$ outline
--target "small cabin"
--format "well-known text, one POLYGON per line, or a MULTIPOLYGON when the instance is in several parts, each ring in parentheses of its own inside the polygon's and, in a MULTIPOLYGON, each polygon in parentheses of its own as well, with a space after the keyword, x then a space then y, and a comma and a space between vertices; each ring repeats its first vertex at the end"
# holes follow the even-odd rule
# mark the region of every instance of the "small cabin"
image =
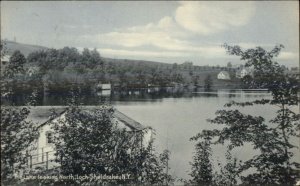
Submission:
MULTIPOLYGON (((56 159, 55 152, 55 147, 52 139, 53 139, 54 132, 51 125, 55 122, 60 122, 65 120, 66 107, 62 106, 55 107, 54 109, 56 113, 59 113, 56 118, 49 119, 51 113, 50 108, 39 106, 41 107, 33 107, 28 119, 34 122, 38 123, 39 136, 37 140, 34 142, 30 148, 31 150, 26 151, 27 161, 28 168, 32 168, 43 167, 47 169, 51 169, 59 166, 59 163, 53 161, 56 159)), ((132 131, 135 133, 142 132, 144 133, 141 145, 146 146, 149 144, 152 138, 152 131, 150 127, 147 127, 129 117, 118 110, 114 110, 112 121, 113 122, 118 124, 117 127, 123 128, 127 131, 132 131)), ((97 107, 95 106, 86 106, 88 107, 83 107, 83 111, 89 112, 97 107)))
POLYGON ((96 86, 97 89, 100 90, 111 90, 111 84, 106 83, 108 84, 106 84, 98 83, 96 86))
POLYGON ((217 75, 217 79, 224 80, 230 80, 231 78, 230 79, 230 74, 226 71, 222 71, 217 75))

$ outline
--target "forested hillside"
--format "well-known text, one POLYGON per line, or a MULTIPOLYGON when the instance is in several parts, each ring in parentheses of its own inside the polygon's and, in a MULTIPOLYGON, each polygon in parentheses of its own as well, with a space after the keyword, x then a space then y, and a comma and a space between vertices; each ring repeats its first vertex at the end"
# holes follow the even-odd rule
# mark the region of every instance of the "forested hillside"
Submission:
POLYGON ((114 88, 144 88, 150 86, 171 86, 194 87, 204 87, 206 78, 210 75, 211 81, 211 87, 216 88, 237 88, 239 83, 235 76, 235 69, 231 68, 215 66, 196 66, 191 62, 185 62, 181 64, 176 63, 172 64, 141 60, 115 59, 102 57, 96 49, 93 50, 85 49, 81 52, 77 49, 72 47, 65 47, 61 49, 50 49, 45 47, 29 45, 12 42, 7 42, 7 47, 10 55, 12 51, 19 50, 26 58, 25 69, 30 72, 33 77, 39 77, 43 82, 56 87, 60 87, 69 84, 81 84, 87 86, 93 86, 98 83, 111 83, 114 88), (217 80, 217 74, 223 70, 227 70, 231 75, 231 80, 217 80))

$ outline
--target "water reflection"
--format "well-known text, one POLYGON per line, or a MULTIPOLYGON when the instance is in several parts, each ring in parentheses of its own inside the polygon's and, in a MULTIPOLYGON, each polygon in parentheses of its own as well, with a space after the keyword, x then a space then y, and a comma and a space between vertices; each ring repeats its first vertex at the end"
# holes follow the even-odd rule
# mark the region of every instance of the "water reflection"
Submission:
MULTIPOLYGON (((135 89, 104 90, 94 92, 87 90, 81 90, 76 93, 77 95, 78 102, 84 105, 96 105, 104 102, 109 103, 124 101, 136 101, 155 102, 159 101, 164 98, 183 98, 206 97, 222 97, 226 98, 241 97, 260 97, 270 95, 267 91, 255 90, 227 89, 207 91, 203 89, 189 89, 170 87, 151 87, 153 88, 135 89)), ((69 91, 41 91, 37 93, 36 100, 36 104, 41 106, 44 105, 66 105, 69 97, 72 96, 69 91)), ((16 93, 10 97, 1 97, 2 104, 9 104, 13 103, 16 105, 23 105, 27 102, 30 97, 30 92, 21 92, 16 93)))

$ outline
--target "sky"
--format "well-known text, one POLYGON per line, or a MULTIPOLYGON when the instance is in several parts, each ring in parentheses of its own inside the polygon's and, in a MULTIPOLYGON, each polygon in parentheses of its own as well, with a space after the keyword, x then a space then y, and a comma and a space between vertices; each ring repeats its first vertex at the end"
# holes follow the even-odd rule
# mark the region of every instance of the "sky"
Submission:
POLYGON ((225 65, 230 61, 234 65, 243 63, 237 57, 229 56, 221 45, 225 43, 232 45, 239 45, 244 49, 260 46, 268 50, 278 44, 286 46, 276 60, 282 64, 290 67, 299 65, 299 1, 293 1, 187 1, 63 1, 32 1, 27 2, 23 1, 17 2, 1 1, 1 38, 11 40, 16 38, 17 42, 44 46, 54 48, 61 48, 65 46, 77 47, 80 51, 84 48, 97 48, 102 57, 136 59, 174 63, 182 63, 186 61, 191 61, 196 65, 225 65))

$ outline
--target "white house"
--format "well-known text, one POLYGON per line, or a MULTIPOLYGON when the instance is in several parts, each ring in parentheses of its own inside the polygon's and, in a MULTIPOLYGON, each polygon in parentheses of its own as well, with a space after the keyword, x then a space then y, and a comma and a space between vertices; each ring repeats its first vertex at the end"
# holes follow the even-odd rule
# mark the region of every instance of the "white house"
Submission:
POLYGON ((230 80, 231 78, 230 79, 230 74, 226 71, 221 71, 217 76, 218 79, 225 80, 230 80))
POLYGON ((10 57, 9 55, 4 55, 2 56, 1 57, 1 73, 2 75, 4 71, 7 66, 8 66, 10 57))
MULTIPOLYGON (((58 117, 52 119, 48 119, 51 114, 51 110, 50 112, 51 107, 39 106, 41 107, 33 107, 28 119, 38 123, 39 135, 38 139, 32 144, 31 151, 27 151, 24 155, 26 154, 28 163, 27 161, 28 168, 32 168, 43 167, 47 169, 51 169, 60 165, 58 163, 53 162, 56 158, 55 154, 55 150, 52 138, 54 134, 53 130, 51 126, 52 126, 54 122, 61 122, 65 120, 66 107, 62 106, 55 107, 54 109, 56 113, 59 113, 58 117)), ((134 120, 117 110, 114 110, 113 117, 113 122, 118 123, 118 127, 123 128, 127 131, 134 132, 143 132, 144 134, 142 141, 142 145, 147 146, 152 138, 152 131, 150 127, 147 127, 134 120)), ((94 106, 87 106, 83 108, 84 111, 89 112, 98 107, 94 106)))
POLYGON ((29 76, 33 76, 33 75, 38 73, 40 69, 38 66, 31 66, 27 68, 27 73, 29 76))
POLYGON ((242 78, 246 76, 247 75, 251 75, 251 70, 247 68, 243 68, 240 70, 236 71, 236 77, 238 78, 242 78))
POLYGON ((96 88, 102 90, 111 90, 111 84, 107 83, 107 84, 98 83, 100 84, 97 84, 96 88))

